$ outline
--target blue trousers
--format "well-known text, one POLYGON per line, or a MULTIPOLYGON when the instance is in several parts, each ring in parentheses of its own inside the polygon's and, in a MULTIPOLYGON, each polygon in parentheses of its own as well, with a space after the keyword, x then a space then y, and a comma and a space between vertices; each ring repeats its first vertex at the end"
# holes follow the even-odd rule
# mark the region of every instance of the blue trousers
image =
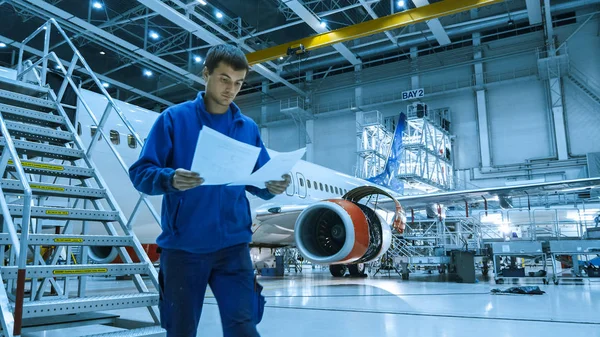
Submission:
POLYGON ((167 330, 167 337, 196 337, 207 285, 209 284, 217 302, 220 314, 224 337, 259 337, 253 317, 254 275, 248 244, 243 244, 226 248, 213 253, 203 254, 195 254, 184 251, 163 249, 160 258, 159 280, 160 288, 160 294, 159 307, 162 327, 167 330))

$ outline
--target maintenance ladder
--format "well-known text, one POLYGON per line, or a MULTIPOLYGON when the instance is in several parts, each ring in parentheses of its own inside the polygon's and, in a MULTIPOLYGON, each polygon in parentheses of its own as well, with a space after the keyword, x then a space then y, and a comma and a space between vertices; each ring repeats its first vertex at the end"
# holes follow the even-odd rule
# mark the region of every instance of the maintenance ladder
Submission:
MULTIPOLYGON (((88 154, 94 142, 86 150, 60 101, 68 82, 73 86, 72 78, 73 66, 67 71, 53 52, 48 52, 35 63, 22 63, 23 50, 20 51, 18 80, 0 77, 0 148, 2 155, 0 162, 0 201, 3 229, 0 235, 0 302, 2 335, 13 337, 29 331, 37 331, 96 324, 106 324, 124 329, 93 336, 165 336, 165 331, 160 328, 158 307, 158 273, 149 259, 88 154), (131 276, 132 284, 119 289, 105 289, 104 293, 91 291, 88 282, 93 277, 131 276), (88 253, 91 246, 111 246, 117 248, 122 263, 102 264, 88 263, 88 253), (56 61, 65 76, 65 81, 58 95, 45 84, 47 61, 56 61), (150 314, 146 321, 135 321, 120 319, 118 314, 110 314, 106 311, 146 307, 150 314), (24 74, 33 74, 38 82, 33 84, 20 80, 24 74), (133 263, 126 247, 131 247, 141 263, 133 263), (142 276, 148 277, 154 289, 150 291, 142 276), (73 252, 76 247, 81 252, 78 262, 73 252)), ((66 39, 64 31, 51 19, 33 34, 46 32, 47 41, 53 24, 66 39)), ((102 132, 111 104, 117 109, 111 99, 99 124, 98 131, 102 132)), ((74 51, 73 64, 79 61, 90 68, 69 41, 74 51)))

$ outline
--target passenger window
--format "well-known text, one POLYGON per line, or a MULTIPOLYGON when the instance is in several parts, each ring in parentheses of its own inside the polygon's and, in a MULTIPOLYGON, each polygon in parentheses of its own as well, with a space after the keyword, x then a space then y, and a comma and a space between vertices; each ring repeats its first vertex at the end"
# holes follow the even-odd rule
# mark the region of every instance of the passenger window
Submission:
MULTIPOLYGON (((97 126, 91 126, 90 129, 92 139, 96 134, 97 132, 97 126)), ((102 135, 100 134, 98 139, 100 140, 102 137, 102 135)))
POLYGON ((311 181, 307 179, 307 186, 309 189, 312 188, 311 183, 311 181))
POLYGON ((329 185, 331 193, 334 193, 334 189, 332 185, 329 185))
POLYGON ((328 192, 329 192, 329 189, 327 184, 325 184, 325 191, 328 192))
POLYGON ((118 131, 112 130, 110 132, 110 138, 111 142, 115 145, 119 145, 120 143, 120 135, 118 131))
POLYGON ((81 124, 79 121, 77 124, 77 133, 80 137, 82 134, 82 129, 81 124))
POLYGON ((338 194, 339 194, 339 192, 338 187, 335 187, 335 193, 338 194))
POLYGON ((135 149, 137 147, 137 143, 134 136, 130 134, 128 136, 128 146, 133 149, 135 149))
POLYGON ((323 185, 322 183, 319 183, 320 187, 320 190, 323 191, 324 190, 323 185))
POLYGON ((304 180, 301 178, 299 178, 299 182, 301 187, 304 187, 304 180))

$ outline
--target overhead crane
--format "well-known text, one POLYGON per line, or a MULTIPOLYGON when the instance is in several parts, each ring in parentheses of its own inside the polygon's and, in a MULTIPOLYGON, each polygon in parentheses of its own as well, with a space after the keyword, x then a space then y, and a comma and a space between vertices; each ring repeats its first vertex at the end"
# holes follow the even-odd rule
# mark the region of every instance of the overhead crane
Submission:
POLYGON ((248 60, 250 65, 255 65, 290 55, 295 55, 316 49, 395 29, 405 26, 422 22, 494 4, 503 2, 505 0, 445 0, 425 6, 404 11, 376 19, 319 34, 265 49, 246 54, 248 60))

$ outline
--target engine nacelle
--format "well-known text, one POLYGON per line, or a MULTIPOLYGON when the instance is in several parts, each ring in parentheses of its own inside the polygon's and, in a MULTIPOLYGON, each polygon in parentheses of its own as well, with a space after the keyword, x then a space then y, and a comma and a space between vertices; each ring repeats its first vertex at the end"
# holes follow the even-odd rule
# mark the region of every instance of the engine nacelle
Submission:
POLYGON ((296 245, 302 255, 308 260, 316 264, 338 264, 365 263, 380 258, 390 247, 392 238, 390 225, 371 208, 353 201, 341 199, 333 199, 319 202, 308 207, 300 213, 296 221, 294 233, 296 245))

